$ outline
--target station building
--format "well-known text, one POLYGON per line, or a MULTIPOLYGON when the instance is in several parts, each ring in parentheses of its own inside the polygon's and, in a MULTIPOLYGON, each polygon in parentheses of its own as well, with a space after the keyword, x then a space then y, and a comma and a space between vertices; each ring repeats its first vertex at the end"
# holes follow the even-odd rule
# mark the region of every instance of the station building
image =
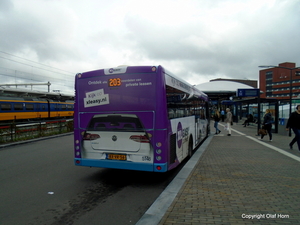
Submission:
POLYGON ((278 65, 270 68, 259 70, 259 87, 262 92, 261 97, 264 98, 275 98, 279 100, 290 100, 290 87, 292 87, 292 98, 295 98, 300 95, 300 67, 296 67, 296 63, 289 62, 285 62, 278 65))

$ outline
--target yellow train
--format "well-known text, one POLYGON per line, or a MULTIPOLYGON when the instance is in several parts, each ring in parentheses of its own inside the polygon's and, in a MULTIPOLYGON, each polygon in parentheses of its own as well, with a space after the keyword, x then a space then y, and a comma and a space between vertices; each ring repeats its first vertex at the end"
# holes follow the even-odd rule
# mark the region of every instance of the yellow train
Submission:
POLYGON ((65 118, 72 118, 74 113, 74 103, 70 101, 61 102, 48 99, 43 99, 23 97, 22 98, 14 97, 0 97, 0 121, 13 121, 37 119, 65 118))

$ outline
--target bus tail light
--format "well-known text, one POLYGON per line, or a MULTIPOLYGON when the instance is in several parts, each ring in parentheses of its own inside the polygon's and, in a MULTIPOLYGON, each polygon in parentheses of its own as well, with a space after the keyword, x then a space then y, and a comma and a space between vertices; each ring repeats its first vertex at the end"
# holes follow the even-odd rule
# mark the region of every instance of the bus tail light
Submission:
POLYGON ((150 143, 150 141, 147 136, 143 135, 132 135, 131 137, 130 135, 130 140, 132 140, 136 142, 145 143, 150 143))
POLYGON ((99 136, 101 135, 95 134, 85 133, 84 138, 83 136, 83 140, 95 140, 101 137, 99 136))

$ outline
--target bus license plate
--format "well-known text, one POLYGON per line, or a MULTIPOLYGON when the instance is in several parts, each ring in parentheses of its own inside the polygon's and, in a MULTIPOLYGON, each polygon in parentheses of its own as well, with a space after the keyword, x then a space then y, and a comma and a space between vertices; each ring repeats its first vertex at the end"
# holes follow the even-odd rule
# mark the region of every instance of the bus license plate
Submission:
POLYGON ((127 160, 127 159, 126 155, 120 154, 107 154, 107 159, 112 160, 127 160))

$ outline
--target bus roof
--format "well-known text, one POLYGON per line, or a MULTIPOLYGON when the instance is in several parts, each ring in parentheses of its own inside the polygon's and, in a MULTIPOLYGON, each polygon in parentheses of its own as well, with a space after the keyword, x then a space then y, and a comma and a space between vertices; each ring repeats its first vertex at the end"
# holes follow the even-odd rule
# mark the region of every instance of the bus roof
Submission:
POLYGON ((208 96, 203 92, 195 87, 195 85, 192 85, 179 77, 173 74, 160 65, 156 66, 126 66, 122 65, 122 66, 107 68, 76 74, 81 76, 83 74, 94 72, 98 71, 103 70, 105 75, 123 74, 128 73, 145 72, 158 71, 160 68, 164 72, 167 85, 185 92, 189 94, 189 98, 195 97, 200 98, 201 98, 207 101, 208 100, 208 96))
POLYGON ((185 81, 177 76, 173 74, 167 70, 165 70, 166 78, 166 83, 167 85, 186 92, 189 93, 189 97, 187 98, 198 97, 196 98, 201 98, 207 101, 208 100, 208 96, 203 92, 195 87, 195 85, 191 85, 191 84, 185 81))

